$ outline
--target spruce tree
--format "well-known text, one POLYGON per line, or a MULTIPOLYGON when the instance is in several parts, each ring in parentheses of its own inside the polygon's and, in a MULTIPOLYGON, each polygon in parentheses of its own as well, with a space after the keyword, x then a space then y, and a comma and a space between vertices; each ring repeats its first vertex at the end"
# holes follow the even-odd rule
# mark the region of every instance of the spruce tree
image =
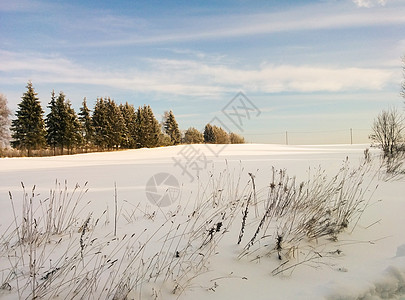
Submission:
POLYGON ((213 127, 212 125, 208 123, 205 127, 204 130, 203 137, 204 135, 204 142, 207 143, 216 143, 216 138, 213 127))
POLYGON ((125 105, 120 104, 120 106, 119 107, 124 121, 126 130, 124 133, 123 137, 122 146, 125 148, 135 148, 136 144, 136 112, 134 106, 127 103, 126 101, 125 105))
POLYGON ((61 155, 66 147, 69 153, 74 147, 78 146, 82 143, 81 130, 81 125, 74 110, 71 106, 70 101, 65 99, 65 94, 61 91, 56 99, 54 91, 52 93, 51 100, 48 107, 50 111, 45 120, 47 131, 47 142, 54 150, 54 154, 57 147, 61 149, 61 155))
POLYGON ((139 107, 136 114, 136 124, 137 148, 147 147, 148 148, 155 147, 159 146, 159 141, 160 143, 162 132, 159 123, 156 119, 154 115, 152 110, 148 104, 148 106, 144 105, 143 107, 139 107))
POLYGON ((64 138, 66 127, 66 123, 67 113, 65 103, 65 96, 63 92, 60 92, 57 98, 55 100, 55 95, 53 91, 52 96, 53 97, 49 106, 51 110, 46 119, 47 131, 47 137, 48 143, 52 142, 52 146, 60 148, 62 155, 64 150, 65 145, 64 144, 64 138))
POLYGON ((107 134, 108 126, 106 106, 106 101, 102 98, 98 98, 95 105, 92 118, 94 131, 94 141, 95 145, 99 147, 101 149, 105 149, 107 146, 107 141, 108 137, 107 134))
POLYGON ((170 138, 172 144, 175 145, 179 144, 181 140, 181 137, 177 122, 172 111, 170 110, 169 112, 165 112, 163 126, 165 132, 170 138))
POLYGON ((68 100, 64 103, 65 107, 64 111, 65 113, 65 118, 63 124, 64 124, 63 145, 65 145, 69 153, 71 153, 72 149, 81 145, 82 145, 83 141, 81 133, 82 131, 82 127, 76 113, 72 107, 71 102, 68 100))
POLYGON ((136 141, 135 139, 136 144, 136 148, 141 148, 145 147, 145 140, 144 132, 146 131, 145 126, 146 121, 144 119, 143 108, 139 106, 136 112, 135 127, 135 131, 136 141))
POLYGON ((87 153, 87 149, 92 146, 93 141, 94 137, 94 129, 91 114, 91 112, 87 105, 87 101, 85 97, 82 103, 82 104, 82 106, 78 114, 78 118, 81 124, 81 129, 82 127, 81 133, 84 147, 85 147, 87 153))
POLYGON ((47 143, 53 150, 55 156, 56 151, 56 147, 58 146, 60 141, 58 139, 61 130, 60 125, 61 127, 61 121, 56 103, 56 98, 54 90, 53 90, 51 94, 51 101, 50 101, 48 106, 47 106, 50 110, 45 120, 46 130, 47 131, 46 136, 47 143))
POLYGON ((10 110, 7 106, 7 98, 2 94, 0 94, 0 148, 8 146, 10 138, 9 129, 10 123, 11 123, 9 118, 11 114, 10 110))
POLYGON ((101 98, 97 100, 93 113, 93 123, 95 134, 94 141, 97 146, 103 149, 109 149, 121 147, 127 133, 125 122, 120 109, 115 102, 115 101, 108 98, 105 99, 101 98))
POLYGON ((114 100, 108 99, 106 103, 107 125, 107 147, 110 149, 115 148, 119 148, 127 135, 127 129, 125 125, 125 122, 120 109, 114 100))
POLYGON ((16 113, 16 119, 12 121, 11 131, 13 140, 11 145, 15 148, 29 151, 27 156, 31 156, 32 150, 40 149, 46 145, 46 141, 45 137, 46 133, 45 128, 45 123, 43 117, 44 112, 37 96, 31 82, 26 85, 27 91, 22 95, 22 100, 18 105, 18 109, 16 113))
POLYGON ((146 114, 148 117, 149 126, 148 143, 147 147, 155 147, 160 146, 160 142, 162 138, 162 134, 161 127, 158 121, 155 117, 153 112, 149 104, 146 108, 146 114))

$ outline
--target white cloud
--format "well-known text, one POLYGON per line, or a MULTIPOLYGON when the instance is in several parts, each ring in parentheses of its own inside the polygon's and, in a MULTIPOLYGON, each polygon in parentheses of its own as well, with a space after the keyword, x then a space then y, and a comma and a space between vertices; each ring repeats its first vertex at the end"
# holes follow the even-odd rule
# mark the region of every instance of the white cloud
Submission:
MULTIPOLYGON (((79 65, 64 58, 53 56, 39 57, 32 54, 22 54, 5 51, 0 51, 0 59, 3 63, 0 66, 0 81, 4 83, 26 82, 29 79, 36 83, 45 83, 84 84, 106 86, 140 92, 155 92, 169 94, 187 95, 218 94, 223 91, 222 87, 212 86, 197 82, 192 81, 182 82, 178 74, 162 74, 158 71, 139 70, 125 71, 118 70, 114 71, 105 71, 87 68, 79 65), (2 71, 8 76, 2 76, 2 71)), ((171 71, 175 73, 182 72, 173 67, 171 71)))
POLYGON ((387 0, 353 0, 353 1, 356 5, 360 7, 364 7, 368 8, 376 6, 385 6, 387 2, 387 0))
POLYGON ((21 80, 25 83, 29 77, 36 83, 68 83, 108 86, 116 88, 148 93, 152 92, 165 94, 195 96, 208 95, 219 95, 228 91, 242 90, 268 93, 283 92, 301 92, 306 93, 323 91, 328 92, 339 92, 365 90, 381 90, 391 81, 393 76, 392 72, 383 69, 298 65, 280 65, 262 64, 254 68, 247 69, 242 67, 208 63, 192 60, 148 59, 145 68, 122 72, 121 70, 105 71, 83 67, 64 58, 53 56, 43 57, 0 51, 0 61, 5 62, 0 65, 0 78, 2 82, 21 80), (3 71, 7 76, 2 75, 3 71))
POLYGON ((334 92, 354 90, 381 90, 391 79, 392 73, 383 69, 361 68, 344 68, 324 66, 292 65, 274 65, 264 64, 253 69, 246 69, 231 67, 223 65, 210 65, 195 61, 158 59, 160 60, 153 60, 153 68, 158 70, 163 74, 171 74, 172 80, 185 83, 192 81, 202 81, 217 86, 217 85, 234 89, 241 88, 245 90, 252 90, 269 93, 290 91, 297 92, 312 92, 325 91, 334 92))
MULTIPOLYGON (((264 35, 282 32, 331 29, 398 24, 405 24, 405 16, 398 6, 387 7, 383 10, 353 10, 352 5, 345 5, 343 1, 335 3, 301 6, 280 12, 241 14, 219 15, 208 15, 199 18, 195 17, 163 22, 157 20, 153 25, 153 30, 146 25, 140 30, 135 30, 130 34, 126 34, 122 37, 103 39, 99 39, 85 43, 85 45, 94 47, 105 46, 115 46, 162 43, 171 43, 181 41, 198 40, 198 41, 259 35, 264 35)), ((377 5, 385 5, 386 0, 352 0, 360 7, 371 7, 377 5)))

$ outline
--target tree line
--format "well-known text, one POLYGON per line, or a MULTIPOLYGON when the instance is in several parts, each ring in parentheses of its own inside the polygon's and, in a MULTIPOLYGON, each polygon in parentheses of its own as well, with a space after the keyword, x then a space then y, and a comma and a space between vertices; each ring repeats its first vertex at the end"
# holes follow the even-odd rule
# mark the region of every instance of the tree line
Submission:
POLYGON ((245 143, 244 138, 237 134, 227 132, 222 128, 208 123, 202 132, 193 127, 181 132, 173 112, 171 110, 164 113, 162 122, 158 121, 149 105, 144 105, 137 108, 127 102, 119 104, 109 98, 98 98, 92 111, 88 105, 85 97, 77 114, 63 92, 57 95, 53 90, 47 107, 50 111, 46 116, 31 82, 27 82, 26 91, 23 95, 17 109, 14 119, 10 122, 11 113, 7 106, 6 98, 0 94, 0 143, 0 148, 6 145, 10 140, 12 147, 21 151, 26 151, 30 157, 33 150, 50 149, 53 154, 69 154, 80 148, 84 151, 147 148, 162 146, 176 145, 182 143, 216 143, 220 144, 233 143, 245 143))

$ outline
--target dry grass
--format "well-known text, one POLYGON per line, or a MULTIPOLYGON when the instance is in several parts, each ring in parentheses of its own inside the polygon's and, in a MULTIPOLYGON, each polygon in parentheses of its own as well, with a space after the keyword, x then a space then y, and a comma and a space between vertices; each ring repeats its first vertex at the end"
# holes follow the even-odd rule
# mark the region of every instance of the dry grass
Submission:
POLYGON ((224 236, 235 236, 235 250, 241 250, 239 258, 256 259, 265 256, 275 256, 278 265, 272 274, 279 274, 305 263, 320 263, 321 256, 334 255, 322 253, 313 242, 328 239, 328 243, 334 243, 342 231, 354 229, 365 208, 370 192, 370 182, 365 182, 366 174, 371 170, 371 164, 366 162, 356 169, 351 169, 347 160, 336 176, 329 178, 321 168, 311 171, 307 181, 299 182, 293 177, 288 176, 286 170, 273 170, 269 185, 263 189, 256 190, 255 175, 250 173, 246 184, 241 184, 241 174, 245 173, 244 169, 230 171, 228 167, 216 175, 212 174, 207 184, 200 184, 195 196, 183 200, 180 205, 165 212, 156 207, 136 205, 125 202, 126 207, 121 209, 120 218, 116 215, 119 197, 116 190, 114 196, 114 227, 110 227, 106 210, 98 217, 91 212, 85 213, 81 209, 89 205, 83 200, 87 190, 87 185, 69 190, 67 183, 61 184, 57 182, 48 199, 40 200, 34 188, 24 194, 20 211, 10 194, 11 203, 14 213, 14 222, 1 234, 0 257, 0 294, 16 295, 20 298, 119 299, 140 298, 165 299, 164 295, 171 293, 179 297, 203 274, 210 270, 211 257, 222 250, 224 236), (308 249, 303 259, 290 260, 298 250, 308 249), (239 243, 244 243, 244 248, 240 249, 239 243))
POLYGON ((392 156, 387 157, 382 155, 381 158, 381 168, 383 171, 381 178, 386 181, 397 180, 404 180, 405 178, 405 151, 398 151, 392 156))
MULTIPOLYGON (((60 149, 45 149, 31 150, 30 157, 43 157, 54 156, 67 155, 87 153, 98 152, 108 151, 110 150, 95 148, 75 148, 70 150, 64 149, 64 152, 60 149)), ((28 150, 21 150, 13 148, 0 148, 0 157, 28 157, 28 150)))
MULTIPOLYGON (((257 259, 275 254, 284 268, 289 269, 285 260, 298 257, 298 250, 302 251, 308 245, 312 245, 309 251, 304 251, 306 256, 319 258, 323 257, 316 246, 317 242, 327 239, 331 242, 336 242, 340 233, 344 231, 353 231, 357 225, 359 219, 368 205, 370 198, 377 186, 371 187, 374 178, 367 178, 372 171, 372 165, 366 161, 356 169, 351 169, 347 160, 336 176, 329 178, 323 170, 319 168, 312 173, 307 181, 298 183, 294 177, 289 177, 285 170, 273 170, 273 175, 266 196, 262 198, 259 206, 261 214, 260 218, 251 217, 250 228, 251 236, 246 242, 244 249, 239 257, 253 256, 257 259)), ((279 266, 275 275, 281 272, 279 266)))

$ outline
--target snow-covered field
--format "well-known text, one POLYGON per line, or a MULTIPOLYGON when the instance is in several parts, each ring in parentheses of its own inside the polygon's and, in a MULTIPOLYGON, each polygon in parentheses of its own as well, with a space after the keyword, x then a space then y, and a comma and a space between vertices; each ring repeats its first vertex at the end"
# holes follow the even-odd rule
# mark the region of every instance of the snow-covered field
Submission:
MULTIPOLYGON (((403 177, 386 181, 380 169, 379 151, 371 150, 371 163, 364 164, 364 145, 292 146, 244 144, 215 148, 219 146, 194 145, 41 158, 0 158, 0 229, 1 234, 0 281, 0 296, 7 299, 41 297, 46 299, 58 296, 62 298, 119 299, 125 295, 132 299, 405 299, 405 187, 403 177), (307 216, 282 214, 270 218, 269 199, 281 181, 284 193, 298 193, 301 181, 307 183, 302 192, 316 198, 331 186, 334 176, 339 174, 336 187, 329 196, 345 205, 350 200, 357 201, 349 223, 343 232, 315 238, 304 236, 287 241, 289 224, 307 216), (258 227, 260 231, 251 246, 247 247, 258 227), (155 189, 155 179, 167 181, 155 189), (363 165, 359 176, 351 172, 363 165), (277 235, 284 237, 277 249, 277 235), (161 206, 153 204, 154 199, 163 201, 161 206), (241 243, 237 244, 243 226, 241 243), (315 193, 317 183, 321 189, 315 193), (77 183, 80 187, 73 193, 77 183)), ((335 208, 318 214, 320 220, 333 213, 335 208)))

